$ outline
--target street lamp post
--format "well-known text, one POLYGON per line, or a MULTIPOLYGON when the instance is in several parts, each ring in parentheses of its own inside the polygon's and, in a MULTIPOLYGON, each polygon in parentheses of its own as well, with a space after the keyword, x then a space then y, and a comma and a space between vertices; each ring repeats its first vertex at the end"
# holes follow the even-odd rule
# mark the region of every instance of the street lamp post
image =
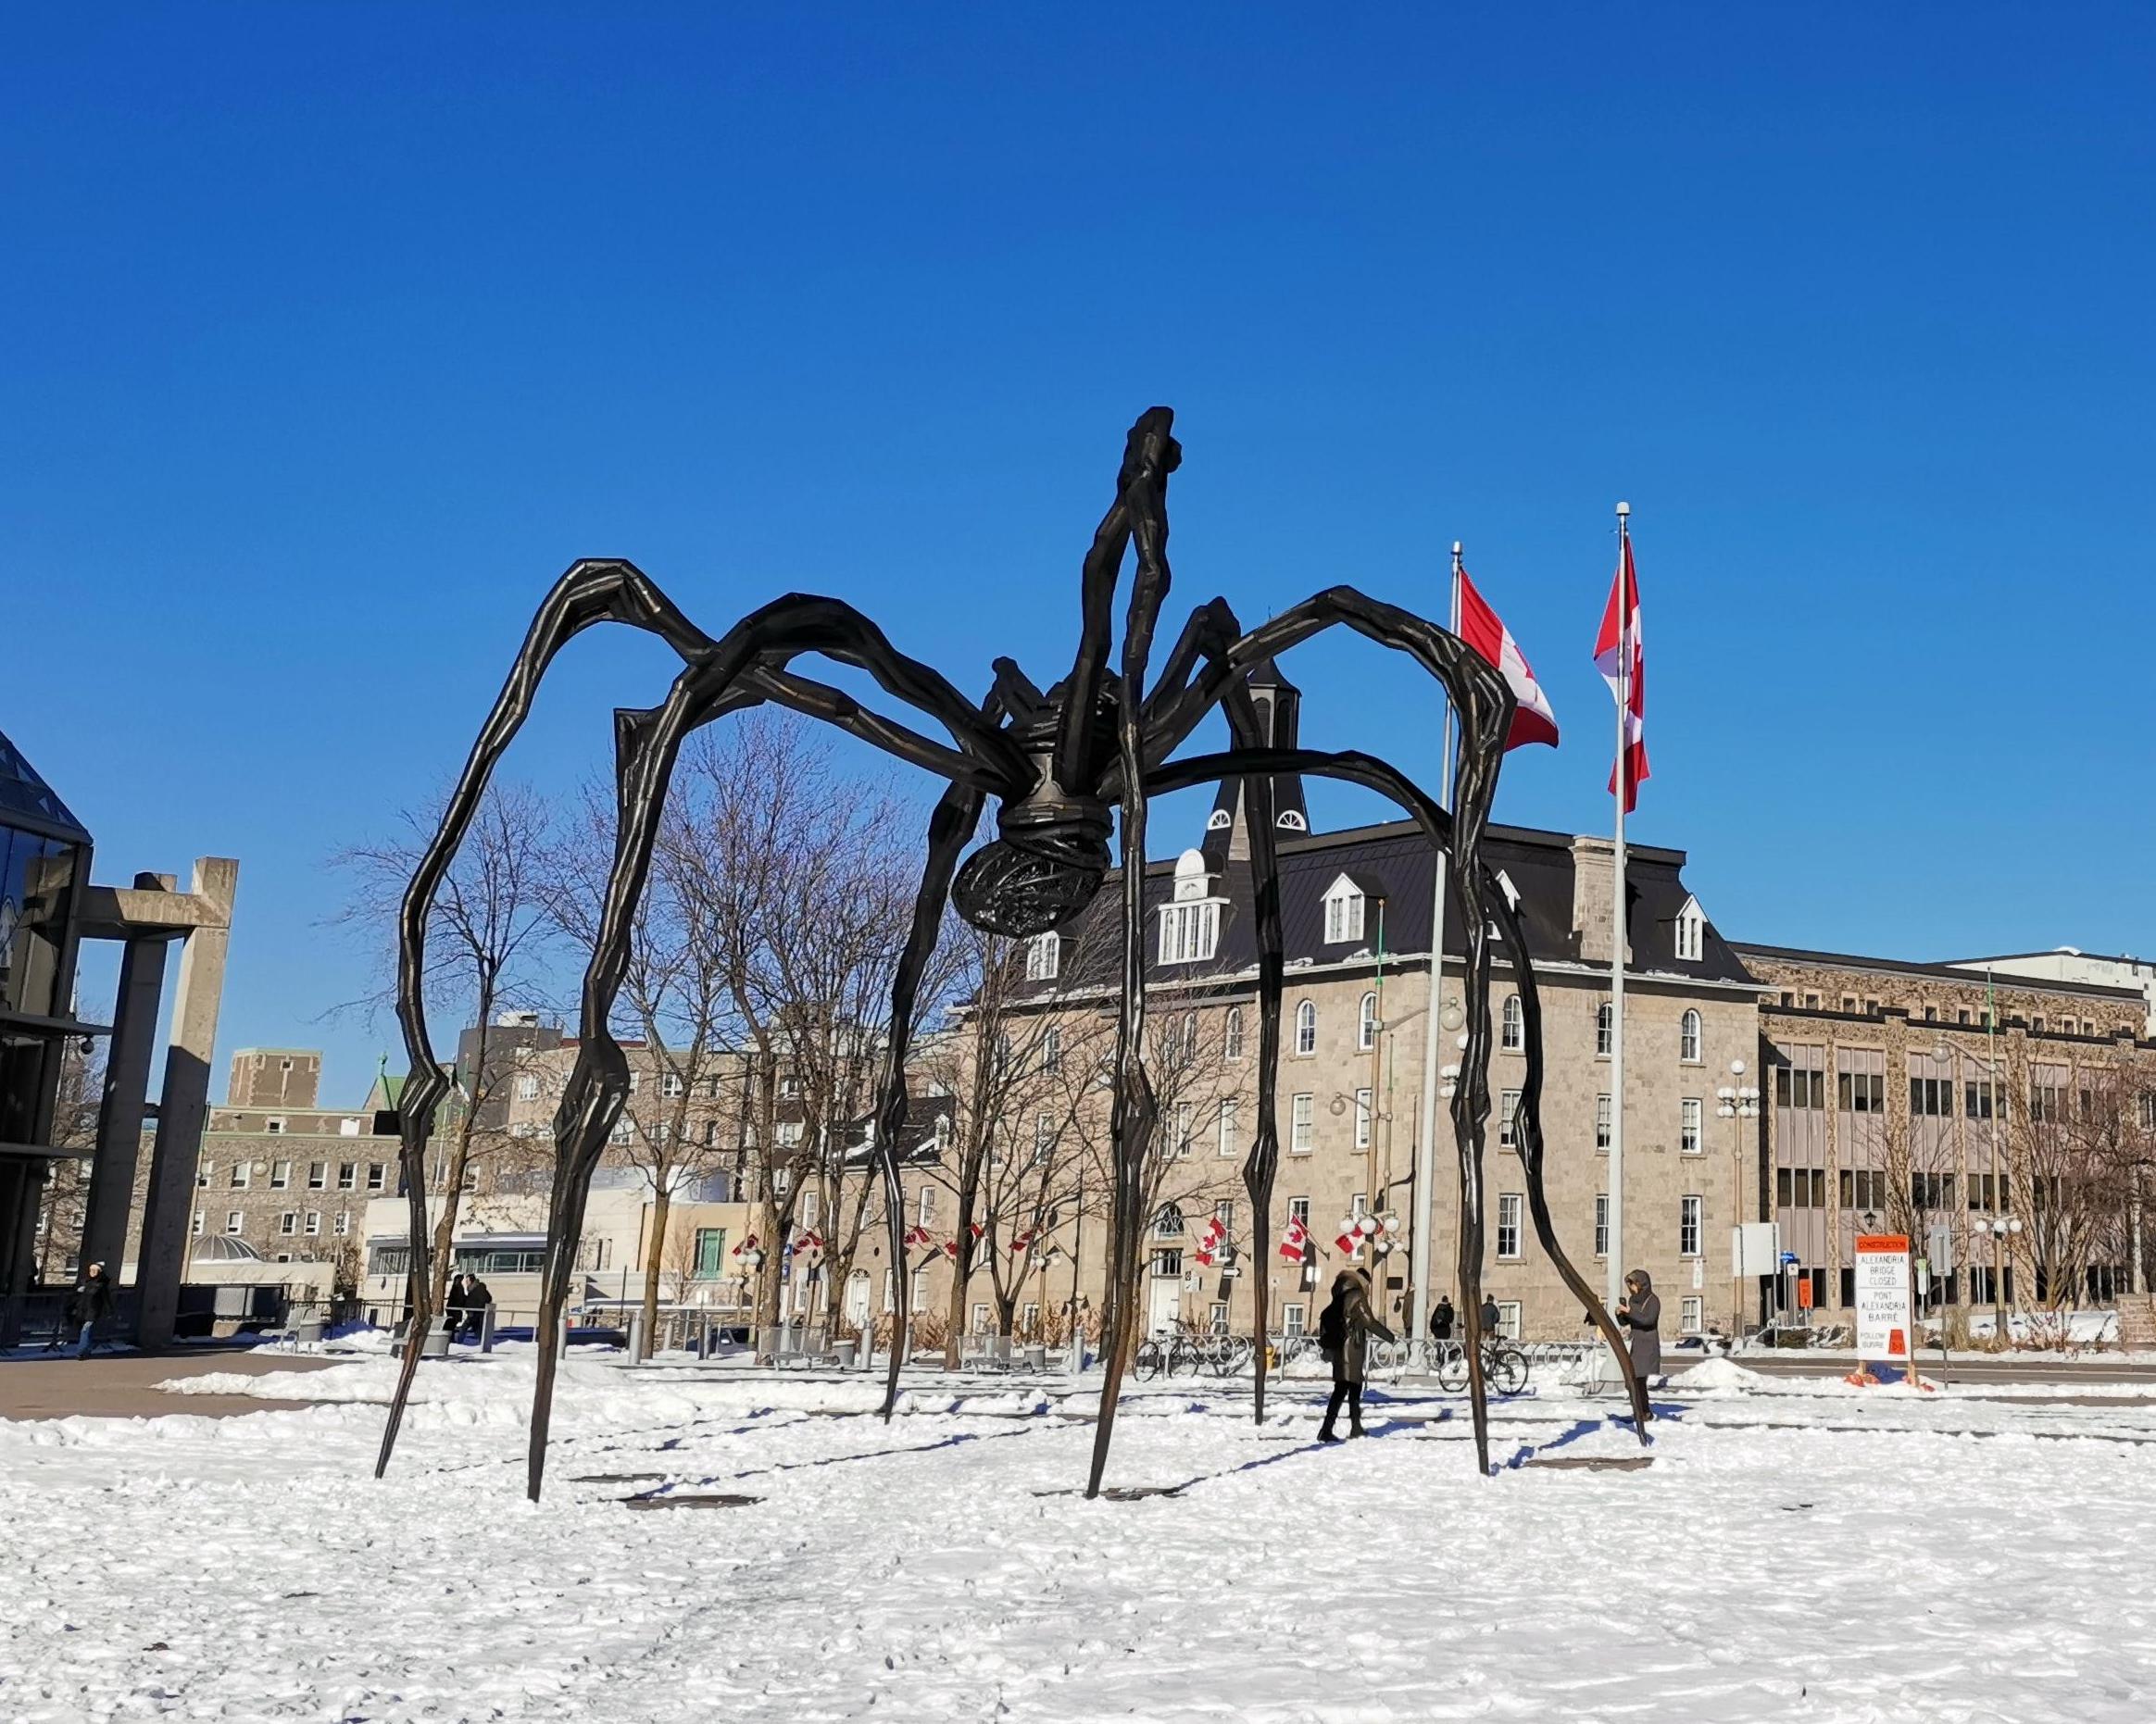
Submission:
MULTIPOLYGON (((2021 1221, 2006 1214, 2007 1193, 2001 1168, 2000 1122, 2005 1109, 1999 1089, 1996 1041, 1996 1009, 1987 1006, 1987 1084, 1990 1157, 1990 1219, 1978 1220, 1976 1231, 1989 1235, 1992 1242, 1991 1284, 1995 1341, 2002 1343, 2007 1333, 2008 1317, 2003 1290, 2003 1251, 2005 1239, 2021 1231, 2021 1221)), ((1934 1051, 1935 1057, 1950 1060, 1955 1091, 1963 1090, 1962 1069, 1963 1049, 1942 1033, 1934 1051)), ((1964 1138, 1963 1163, 1965 1179, 1967 1156, 1964 1138)), ((1961 1110, 1965 1118, 1968 1109, 1965 1102, 1961 1110)))
POLYGON ((1746 1219, 1743 1170, 1744 1120, 1759 1117, 1761 1090, 1742 1081, 1746 1069, 1745 1060, 1733 1058, 1729 1069, 1732 1082, 1717 1087, 1717 1116, 1733 1120, 1733 1168, 1735 1179, 1735 1207, 1737 1219, 1736 1262, 1733 1267, 1733 1322, 1731 1339, 1733 1343, 1742 1339, 1744 1311, 1742 1229, 1746 1219))

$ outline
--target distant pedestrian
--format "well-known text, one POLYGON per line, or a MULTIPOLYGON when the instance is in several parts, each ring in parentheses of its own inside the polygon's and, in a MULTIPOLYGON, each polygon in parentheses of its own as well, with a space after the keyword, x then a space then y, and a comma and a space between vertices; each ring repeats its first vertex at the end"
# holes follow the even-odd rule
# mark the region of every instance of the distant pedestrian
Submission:
POLYGON ((1433 1339, 1439 1342, 1448 1342, 1452 1337, 1456 1320, 1456 1312, 1448 1294, 1441 1296, 1431 1316, 1431 1334, 1433 1339))
POLYGON ((1629 1272, 1624 1279, 1625 1297, 1619 1302, 1616 1314, 1620 1325, 1627 1330, 1629 1357, 1633 1373, 1644 1386, 1649 1378, 1661 1375, 1662 1368, 1658 1330, 1661 1307, 1659 1296, 1653 1292, 1650 1275, 1643 1269, 1629 1272))
POLYGON ((491 1293, 478 1276, 468 1271, 458 1276, 452 1283, 445 1300, 446 1325, 452 1340, 475 1339, 481 1331, 486 1308, 492 1302, 491 1293))
POLYGON ((1390 1343, 1396 1337, 1376 1317, 1371 1305, 1369 1283, 1359 1270, 1343 1269, 1335 1278, 1329 1302, 1319 1321, 1320 1352, 1332 1363, 1333 1387, 1318 1438, 1321 1443, 1339 1442, 1335 1427, 1344 1402, 1349 1410, 1350 1437, 1362 1438, 1361 1394, 1365 1374, 1368 1340, 1373 1333, 1390 1343))
POLYGON ((1501 1314, 1493 1295, 1485 1293, 1479 1312, 1481 1332, 1485 1344, 1498 1333, 1501 1322, 1501 1314))
POLYGON ((93 1352, 96 1324, 110 1315, 113 1305, 113 1285, 101 1262, 94 1262, 88 1265, 70 1295, 67 1308, 68 1321, 79 1330, 75 1357, 85 1358, 93 1352))

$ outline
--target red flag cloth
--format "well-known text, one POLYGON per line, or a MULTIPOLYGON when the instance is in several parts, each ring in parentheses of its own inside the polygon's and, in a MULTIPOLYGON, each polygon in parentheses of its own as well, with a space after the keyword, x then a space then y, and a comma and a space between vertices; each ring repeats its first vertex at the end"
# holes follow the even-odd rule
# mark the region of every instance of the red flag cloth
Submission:
POLYGON ((1300 1264, 1309 1236, 1308 1230, 1300 1219, 1291 1218, 1276 1250, 1282 1258, 1300 1264))
POLYGON ((1518 703, 1505 746, 1507 751, 1529 743, 1559 744, 1559 731, 1552 709, 1512 635, 1478 593, 1463 568, 1460 572, 1460 637, 1503 673, 1518 703))
POLYGON ((1629 814, 1636 807, 1637 785, 1650 776, 1644 741, 1644 663, 1638 595, 1630 539, 1626 535, 1596 644, 1595 658, 1598 668, 1624 710, 1623 725, 1623 747, 1621 758, 1613 765, 1609 789, 1617 794, 1622 772, 1624 811, 1629 814))

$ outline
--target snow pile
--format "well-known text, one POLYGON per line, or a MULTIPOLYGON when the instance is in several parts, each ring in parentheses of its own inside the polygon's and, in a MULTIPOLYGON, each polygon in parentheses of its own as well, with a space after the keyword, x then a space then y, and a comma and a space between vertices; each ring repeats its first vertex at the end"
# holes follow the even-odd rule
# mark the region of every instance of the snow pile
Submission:
POLYGON ((1713 1357, 1693 1367, 1673 1380, 1673 1386, 1705 1395, 1727 1396, 1772 1389, 1768 1378, 1736 1364, 1726 1357, 1713 1357))

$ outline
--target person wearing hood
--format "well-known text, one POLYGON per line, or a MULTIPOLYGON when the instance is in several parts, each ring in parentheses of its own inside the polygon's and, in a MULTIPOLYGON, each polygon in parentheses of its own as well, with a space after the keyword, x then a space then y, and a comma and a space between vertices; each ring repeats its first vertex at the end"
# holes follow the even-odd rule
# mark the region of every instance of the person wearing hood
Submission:
POLYGON ((1321 1352, 1332 1364, 1333 1386, 1318 1440, 1322 1443, 1339 1442, 1335 1427, 1344 1402, 1349 1411, 1350 1437, 1362 1438, 1361 1402, 1369 1338, 1373 1333, 1390 1343, 1396 1337, 1376 1317, 1370 1304, 1368 1282, 1360 1271, 1343 1268, 1335 1280, 1329 1303, 1321 1317, 1319 1330, 1321 1352))
POLYGON ((1659 1337, 1660 1298, 1653 1291, 1650 1275, 1643 1269, 1633 1270, 1624 1277, 1625 1297, 1617 1305, 1616 1321, 1627 1331, 1627 1348, 1634 1375, 1644 1383, 1651 1377, 1660 1375, 1662 1369, 1659 1337))
POLYGON ((1448 1294, 1442 1294, 1431 1315, 1430 1324, 1432 1339, 1438 1342, 1448 1342, 1452 1339, 1456 1318, 1456 1312, 1448 1294))

